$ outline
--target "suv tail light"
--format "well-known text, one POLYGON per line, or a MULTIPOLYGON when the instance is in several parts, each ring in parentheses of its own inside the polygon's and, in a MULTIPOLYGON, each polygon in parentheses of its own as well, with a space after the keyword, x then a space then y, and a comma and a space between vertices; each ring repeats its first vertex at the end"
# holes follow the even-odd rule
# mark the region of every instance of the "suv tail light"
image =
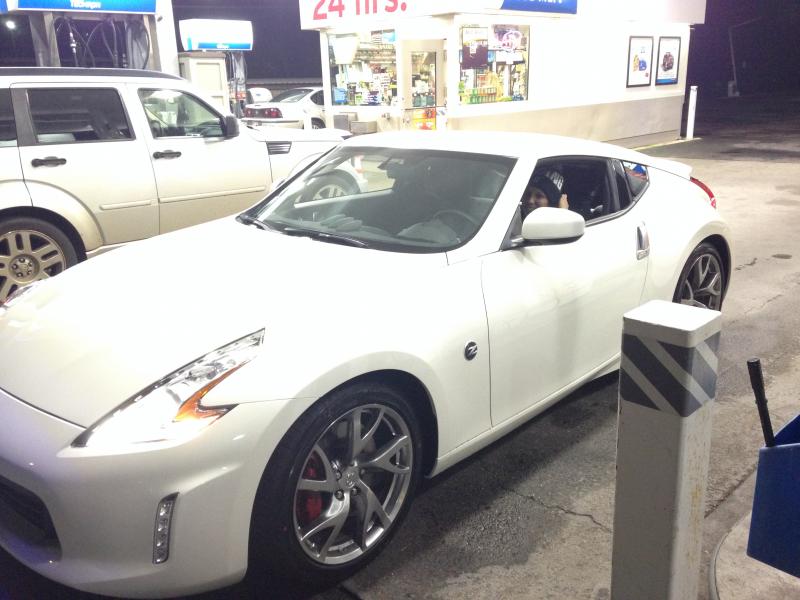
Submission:
POLYGON ((249 108, 245 108, 244 115, 245 117, 250 118, 254 117, 256 113, 255 109, 249 108))
POLYGON ((717 205, 715 197, 713 193, 709 187, 697 178, 691 177, 691 181, 699 187, 706 193, 708 197, 709 203, 712 207, 716 209, 717 205))

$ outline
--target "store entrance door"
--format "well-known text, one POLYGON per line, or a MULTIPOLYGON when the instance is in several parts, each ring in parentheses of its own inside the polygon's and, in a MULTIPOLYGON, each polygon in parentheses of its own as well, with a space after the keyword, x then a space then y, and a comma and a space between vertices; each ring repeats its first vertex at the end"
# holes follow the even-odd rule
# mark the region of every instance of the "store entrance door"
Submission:
POLYGON ((407 128, 429 130, 436 129, 437 117, 437 107, 443 107, 445 98, 444 81, 445 81, 444 40, 415 40, 404 42, 403 54, 405 79, 402 83, 402 92, 404 115, 403 123, 407 128))

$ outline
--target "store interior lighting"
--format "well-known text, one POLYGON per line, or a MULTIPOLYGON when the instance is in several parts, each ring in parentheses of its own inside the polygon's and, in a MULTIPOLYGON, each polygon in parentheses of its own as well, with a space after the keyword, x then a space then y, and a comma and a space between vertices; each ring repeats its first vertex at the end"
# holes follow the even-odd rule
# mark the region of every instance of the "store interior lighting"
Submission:
POLYGON ((9 19, 5 20, 5 25, 8 29, 12 31, 16 29, 17 26, 15 21, 11 20, 12 19, 9 19))

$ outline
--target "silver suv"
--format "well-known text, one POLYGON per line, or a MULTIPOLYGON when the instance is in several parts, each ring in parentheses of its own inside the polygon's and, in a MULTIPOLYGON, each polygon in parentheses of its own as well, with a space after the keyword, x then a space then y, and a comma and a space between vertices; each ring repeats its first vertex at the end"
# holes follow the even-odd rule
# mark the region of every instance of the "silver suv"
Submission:
POLYGON ((0 303, 20 285, 57 274, 80 261, 118 245, 238 212, 263 198, 273 181, 285 177, 300 160, 323 153, 342 140, 336 132, 300 132, 242 128, 234 117, 218 110, 211 101, 184 79, 156 72, 100 69, 0 68, 0 303))

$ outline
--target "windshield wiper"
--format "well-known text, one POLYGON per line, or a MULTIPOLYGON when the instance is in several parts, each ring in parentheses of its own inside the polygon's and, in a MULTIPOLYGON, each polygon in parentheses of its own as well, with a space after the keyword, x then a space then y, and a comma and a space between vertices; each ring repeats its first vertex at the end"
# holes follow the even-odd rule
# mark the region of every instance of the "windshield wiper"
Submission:
POLYGON ((248 214, 241 214, 236 217, 237 221, 238 221, 247 225, 254 225, 263 230, 268 231, 275 230, 266 223, 248 214))
POLYGON ((357 247, 364 248, 369 247, 367 243, 351 237, 310 229, 288 226, 281 229, 281 232, 287 235, 303 237, 308 237, 316 240, 342 244, 357 247))

